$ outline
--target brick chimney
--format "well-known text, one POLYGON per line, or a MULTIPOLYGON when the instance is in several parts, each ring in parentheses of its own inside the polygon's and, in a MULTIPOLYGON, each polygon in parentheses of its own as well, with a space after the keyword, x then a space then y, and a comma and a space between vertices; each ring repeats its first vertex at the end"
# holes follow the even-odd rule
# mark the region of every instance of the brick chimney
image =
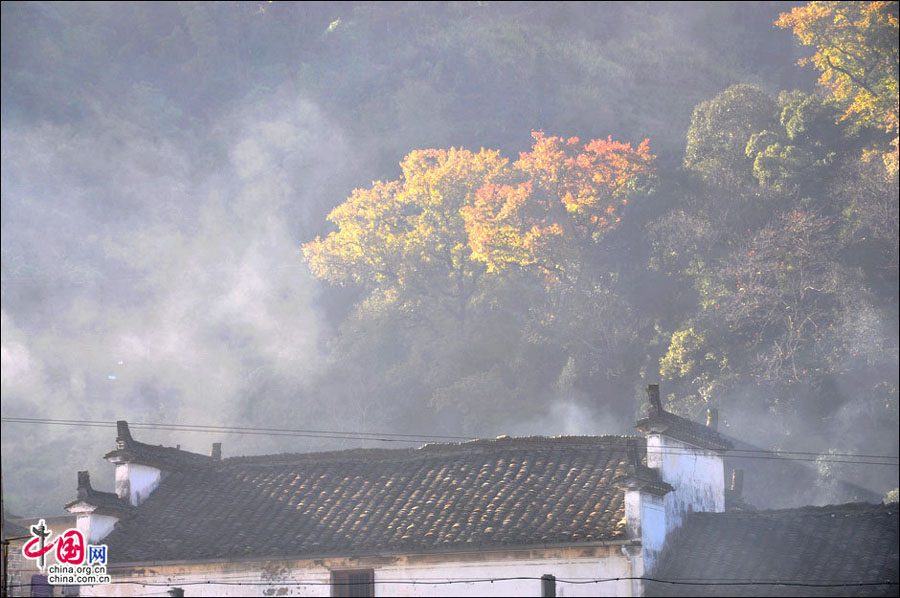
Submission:
POLYGON ((210 457, 214 460, 219 461, 222 457, 222 443, 220 442, 212 443, 210 453, 210 457))
POLYGON ((647 390, 650 405, 649 408, 649 414, 651 418, 657 416, 663 412, 660 396, 658 384, 649 384, 647 390))
POLYGON ((117 448, 123 449, 130 443, 134 441, 130 433, 127 421, 123 420, 117 420, 117 436, 116 440, 117 448))
POLYGON ((79 471, 77 474, 77 495, 78 499, 86 500, 90 496, 92 489, 90 479, 89 471, 79 471))

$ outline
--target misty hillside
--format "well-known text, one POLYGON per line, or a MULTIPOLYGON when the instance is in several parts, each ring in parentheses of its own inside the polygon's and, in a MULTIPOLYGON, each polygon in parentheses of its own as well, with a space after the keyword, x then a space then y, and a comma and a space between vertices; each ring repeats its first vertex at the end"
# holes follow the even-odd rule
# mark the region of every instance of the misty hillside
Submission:
MULTIPOLYGON (((226 426, 459 437, 628 433, 642 410, 646 384, 660 382, 667 410, 700 421, 711 406, 721 413, 720 430, 757 448, 809 452, 802 502, 831 503, 842 483, 878 497, 897 487, 898 467, 835 462, 828 454, 898 455, 898 329, 897 32, 867 36, 866 97, 819 85, 814 53, 779 16, 802 2, 706 3, 315 3, 75 3, 3 2, 2 22, 2 417, 226 426)), ((75 492, 75 471, 91 469, 100 488, 112 487, 112 469, 101 458, 115 443, 112 428, 88 425, 33 425, 3 421, 3 505, 17 515, 57 514, 75 492)), ((226 456, 379 446, 384 442, 336 437, 205 434, 171 429, 143 430, 144 440, 202 452, 221 439, 226 456)))

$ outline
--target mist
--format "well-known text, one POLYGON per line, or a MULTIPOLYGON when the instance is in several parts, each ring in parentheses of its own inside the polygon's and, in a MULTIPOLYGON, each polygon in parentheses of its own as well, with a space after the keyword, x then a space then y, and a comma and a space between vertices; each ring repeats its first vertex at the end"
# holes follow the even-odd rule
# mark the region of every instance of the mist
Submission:
MULTIPOLYGON (((814 92, 815 74, 795 66, 800 53, 788 31, 776 31, 770 23, 791 4, 544 4, 192 3, 66 4, 3 2, 2 24, 2 416, 472 436, 630 433, 644 406, 643 387, 656 381, 673 332, 700 321, 696 286, 675 266, 661 266, 652 233, 679 209, 709 215, 700 198, 716 196, 680 170, 693 109, 736 83, 754 84, 774 96, 785 88, 814 92), (651 140, 663 183, 641 197, 624 223, 596 253, 597 288, 584 295, 545 300, 543 286, 516 274, 481 288, 470 304, 476 324, 462 330, 433 302, 417 298, 381 305, 366 285, 332 284, 312 275, 300 246, 335 229, 325 217, 356 189, 399 177, 403 157, 416 148, 497 148, 514 161, 535 132, 592 139, 651 140)), ((673 396, 672 409, 698 419, 711 404, 721 408, 726 433, 757 446, 776 449, 897 453, 897 271, 855 260, 862 244, 849 252, 835 333, 847 347, 815 384, 804 382, 783 394, 727 377, 706 396, 693 376, 662 382, 673 396)), ((115 445, 112 428, 2 424, 4 506, 18 516, 57 514, 75 492, 75 471, 89 469, 99 489, 112 489, 113 469, 101 456, 115 445)), ((136 439, 206 453, 210 442, 223 441, 225 456, 376 446, 377 442, 139 430, 136 439)), ((857 469, 839 475, 879 496, 897 485, 897 468, 857 469)))

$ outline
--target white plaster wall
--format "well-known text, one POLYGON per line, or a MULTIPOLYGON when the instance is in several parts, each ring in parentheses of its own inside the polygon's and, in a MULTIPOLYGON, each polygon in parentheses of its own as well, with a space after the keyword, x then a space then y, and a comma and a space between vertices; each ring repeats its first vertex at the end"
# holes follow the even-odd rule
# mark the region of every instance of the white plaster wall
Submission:
POLYGON ((641 506, 642 501, 641 497, 642 493, 638 490, 625 490, 624 507, 626 526, 626 531, 628 539, 640 539, 642 535, 641 506))
MULTIPOLYGON (((569 556, 514 558, 491 559, 474 553, 467 556, 451 555, 446 562, 434 562, 434 555, 422 562, 407 557, 385 558, 382 564, 349 563, 336 567, 324 560, 310 561, 303 566, 287 563, 229 563, 173 567, 147 567, 141 577, 113 576, 119 581, 162 582, 163 586, 128 584, 88 587, 82 587, 82 596, 137 596, 156 591, 162 593, 172 587, 183 587, 187 596, 331 596, 331 568, 373 568, 376 582, 374 595, 383 597, 404 596, 541 596, 541 574, 551 574, 562 579, 626 578, 632 576, 632 569, 619 546, 612 546, 602 558, 595 556, 579 556, 577 550, 568 549, 569 556), (539 579, 517 579, 506 581, 442 584, 434 582, 451 579, 486 579, 501 577, 531 577, 539 579), (206 584, 207 580, 220 581, 225 578, 245 585, 206 584), (314 582, 304 585, 287 585, 297 581, 314 582), (193 581, 202 583, 198 585, 187 585, 193 581)), ((602 583, 576 584, 557 583, 557 596, 632 596, 632 581, 622 579, 602 583)))
POLYGON ((659 470, 662 479, 674 487, 674 491, 667 494, 664 499, 666 529, 668 533, 680 527, 685 515, 693 511, 716 512, 724 512, 724 463, 722 457, 714 451, 705 450, 659 434, 652 434, 647 436, 647 456, 648 466, 659 470))
POLYGON ((117 493, 120 498, 127 498, 132 506, 139 506, 158 486, 162 476, 161 470, 156 468, 138 464, 128 463, 121 463, 116 465, 116 483, 117 493))
POLYGON ((88 514, 80 514, 77 519, 76 525, 78 530, 83 533, 88 543, 97 544, 112 531, 118 518, 106 515, 88 514))
MULTIPOLYGON (((544 574, 551 574, 562 579, 579 579, 629 577, 627 562, 622 555, 602 562, 575 559, 565 560, 539 560, 504 563, 499 562, 456 564, 439 568, 432 566, 408 566, 383 572, 384 578, 410 581, 437 577, 485 579, 495 577, 539 577, 544 574)), ((376 586, 376 595, 381 596, 541 596, 541 579, 527 579, 481 583, 434 585, 394 585, 376 586)), ((630 582, 611 582, 579 585, 557 582, 557 596, 630 595, 630 582)), ((376 581, 380 572, 376 570, 376 581)))
POLYGON ((666 524, 665 498, 646 493, 641 493, 641 521, 642 535, 641 533, 643 564, 645 570, 652 570, 656 560, 664 545, 667 531, 666 524))

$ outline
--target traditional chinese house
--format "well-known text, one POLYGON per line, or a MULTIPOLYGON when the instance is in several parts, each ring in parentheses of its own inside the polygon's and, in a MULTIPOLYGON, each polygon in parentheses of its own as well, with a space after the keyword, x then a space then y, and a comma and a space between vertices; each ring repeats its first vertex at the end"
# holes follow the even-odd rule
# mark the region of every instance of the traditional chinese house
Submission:
MULTIPOLYGON (((638 435, 613 436, 500 438, 396 450, 362 450, 224 458, 217 443, 209 456, 145 444, 133 438, 126 422, 119 422, 116 448, 105 457, 116 466, 116 493, 93 490, 86 475, 79 476, 79 497, 67 507, 78 516, 78 526, 90 539, 107 543, 113 585, 81 588, 84 595, 143 595, 154 591, 213 596, 275 595, 374 596, 644 595, 650 589, 644 579, 662 566, 669 567, 674 537, 699 552, 703 541, 690 533, 711 533, 709 521, 720 521, 726 530, 738 525, 725 508, 743 504, 727 484, 724 457, 732 443, 715 430, 664 411, 656 386, 650 386, 649 416, 637 422, 638 435)), ((896 579, 896 553, 893 567, 879 569, 878 574, 896 579)), ((893 507, 893 528, 885 528, 896 549, 897 526, 893 507)), ((771 517, 742 507, 741 518, 771 517)), ((715 548, 738 554, 743 548, 739 543, 715 548)))

